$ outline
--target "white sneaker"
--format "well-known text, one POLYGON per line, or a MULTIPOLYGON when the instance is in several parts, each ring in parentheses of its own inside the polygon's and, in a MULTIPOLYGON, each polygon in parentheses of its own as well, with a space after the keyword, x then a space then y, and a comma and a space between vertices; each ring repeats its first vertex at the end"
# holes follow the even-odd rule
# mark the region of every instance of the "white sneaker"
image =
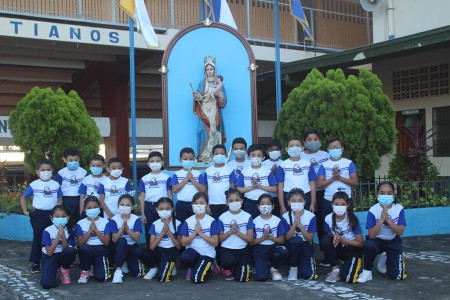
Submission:
POLYGON ((122 280, 123 274, 122 270, 116 270, 113 277, 112 283, 114 284, 123 283, 123 278, 122 280))
POLYGON ((372 280, 372 271, 364 270, 363 270, 358 277, 356 281, 359 283, 364 283, 368 281, 372 280))
POLYGON ((172 270, 172 276, 176 276, 177 272, 175 265, 172 270))
POLYGON ((291 281, 296 281, 298 276, 298 268, 296 267, 290 267, 288 275, 288 279, 286 280, 291 281))
POLYGON ((123 266, 122 267, 122 271, 124 274, 128 274, 129 272, 129 271, 128 267, 127 262, 124 262, 123 266))
POLYGON ((378 271, 382 274, 385 274, 387 270, 386 271, 386 266, 387 256, 385 251, 378 256, 378 260, 377 267, 378 271))
POLYGON ((156 276, 158 269, 159 268, 151 268, 147 274, 142 278, 146 280, 150 280, 152 279, 156 276))
POLYGON ((272 267, 270 270, 270 271, 272 275, 272 280, 275 281, 280 281, 282 280, 282 276, 277 269, 276 269, 272 267))

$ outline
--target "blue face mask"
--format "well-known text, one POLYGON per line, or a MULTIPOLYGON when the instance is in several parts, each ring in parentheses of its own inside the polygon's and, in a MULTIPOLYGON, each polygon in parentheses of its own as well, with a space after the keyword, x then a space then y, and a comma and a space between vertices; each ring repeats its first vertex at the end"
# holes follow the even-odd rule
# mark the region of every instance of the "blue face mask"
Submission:
POLYGON ((226 156, 221 154, 218 154, 213 157, 214 162, 217 164, 225 164, 226 160, 226 156))
POLYGON ((384 207, 388 206, 394 202, 394 196, 392 195, 378 195, 377 198, 378 202, 384 207))
POLYGON ((71 161, 73 162, 67 162, 67 168, 70 170, 77 170, 75 169, 79 168, 79 162, 75 161, 71 161))
POLYGON ((103 173, 103 169, 102 167, 98 167, 90 166, 90 170, 92 174, 97 176, 102 174, 103 173))
POLYGON ((68 221, 69 220, 65 217, 61 217, 63 218, 53 218, 53 220, 52 221, 55 227, 59 228, 61 224, 64 228, 67 225, 68 221))
POLYGON ((337 159, 342 156, 342 149, 331 149, 330 151, 329 149, 329 154, 332 159, 337 159))
POLYGON ((92 219, 95 219, 100 213, 100 208, 95 208, 91 209, 87 209, 86 212, 86 216, 92 219))
POLYGON ((182 160, 182 167, 185 169, 189 169, 193 168, 196 163, 196 161, 194 160, 182 160))
POLYGON ((305 147, 309 150, 313 152, 315 152, 319 150, 321 146, 321 143, 317 141, 310 141, 305 143, 305 147))
POLYGON ((301 147, 293 146, 289 148, 288 147, 288 152, 289 156, 295 158, 300 157, 301 153, 302 153, 302 149, 301 147))

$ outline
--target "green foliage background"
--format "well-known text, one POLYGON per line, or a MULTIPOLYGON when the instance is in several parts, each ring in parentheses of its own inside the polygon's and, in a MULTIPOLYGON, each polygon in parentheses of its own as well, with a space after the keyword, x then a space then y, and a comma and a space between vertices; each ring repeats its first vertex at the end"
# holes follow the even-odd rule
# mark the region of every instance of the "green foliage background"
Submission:
POLYGON ((84 105, 83 101, 75 91, 72 91, 67 94, 60 88, 54 93, 51 88, 41 89, 35 86, 17 105, 16 110, 12 111, 8 121, 13 139, 15 145, 19 146, 25 154, 25 162, 31 172, 35 170, 36 161, 40 158, 47 157, 53 162, 53 166, 56 171, 66 166, 62 160, 64 149, 69 146, 75 146, 79 148, 81 155, 81 164, 86 167, 89 163, 89 157, 98 152, 101 139, 100 133, 95 123, 88 113, 84 105))
POLYGON ((283 145, 287 144, 287 139, 292 136, 301 136, 305 130, 313 128, 318 130, 323 134, 322 145, 326 150, 329 137, 334 136, 341 138, 344 148, 343 156, 353 160, 361 177, 372 178, 376 169, 380 167, 380 157, 392 151, 393 147, 397 140, 397 133, 394 120, 395 113, 391 102, 382 90, 382 84, 378 77, 366 69, 360 69, 358 77, 352 75, 347 78, 341 69, 329 70, 325 76, 316 69, 313 69, 299 87, 292 90, 282 108, 274 132, 274 138, 280 140, 283 145))

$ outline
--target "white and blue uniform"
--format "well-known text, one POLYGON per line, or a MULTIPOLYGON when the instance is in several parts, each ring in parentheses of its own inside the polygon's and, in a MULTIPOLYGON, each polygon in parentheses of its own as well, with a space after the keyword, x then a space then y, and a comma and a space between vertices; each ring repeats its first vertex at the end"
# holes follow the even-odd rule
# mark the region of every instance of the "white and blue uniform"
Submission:
POLYGON ((231 182, 233 170, 225 165, 225 166, 218 168, 213 165, 207 168, 204 174, 206 181, 208 193, 209 203, 212 217, 217 220, 222 213, 226 212, 228 208, 226 204, 226 197, 225 192, 228 191, 231 185, 231 182))
POLYGON ((61 185, 61 189, 64 196, 78 196, 80 195, 78 191, 83 178, 87 175, 87 171, 80 167, 75 170, 70 170, 66 167, 59 171, 55 177, 55 181, 56 181, 61 185))
MULTIPOLYGON (((266 160, 262 162, 262 166, 266 167, 266 168, 270 169, 275 176, 278 181, 277 172, 283 160, 279 159, 276 161, 272 161, 269 159, 266 160)), ((270 192, 269 194, 274 198, 278 198, 278 196, 277 192, 270 192)))
MULTIPOLYGON (((165 223, 163 223, 161 219, 157 219, 151 226, 149 233, 154 236, 158 238, 160 235, 165 225, 165 223)), ((163 237, 158 245, 158 247, 163 248, 171 248, 175 247, 174 243, 173 242, 167 233, 166 233, 164 237, 163 237)), ((171 220, 169 224, 168 223, 169 229, 172 233, 172 234, 176 235, 180 234, 181 227, 181 223, 179 220, 175 220, 176 224, 175 222, 176 229, 174 228, 172 220, 171 220)))
MULTIPOLYGON (((331 160, 325 161, 319 169, 318 176, 323 176, 325 180, 327 180, 333 177, 333 171, 336 166, 339 170, 340 176, 344 178, 349 179, 351 174, 357 173, 357 170, 354 164, 350 159, 342 158, 336 161, 331 160)), ((324 198, 328 201, 332 201, 333 195, 337 192, 343 192, 347 193, 348 197, 351 198, 352 194, 351 195, 352 187, 340 181, 336 180, 329 185, 325 189, 325 193, 324 198)))
MULTIPOLYGON (((244 169, 251 166, 250 160, 246 159, 242 162, 238 162, 235 160, 231 160, 225 165, 228 167, 233 170, 234 176, 234 180, 235 180, 240 177, 241 174, 243 170, 244 169)), ((234 182, 233 180, 232 182, 234 182)))
MULTIPOLYGON (((320 168, 324 162, 328 161, 330 159, 330 155, 326 152, 319 149, 316 153, 312 153, 302 152, 300 158, 301 156, 301 160, 309 161, 315 172, 317 177, 319 175, 318 173, 320 168)), ((323 189, 318 189, 317 184, 316 185, 316 191, 320 191, 323 189)))
POLYGON ((93 177, 92 175, 88 175, 82 179, 78 192, 81 195, 92 196, 96 196, 94 197, 99 198, 98 190, 104 179, 108 178, 107 177, 103 175, 99 178, 93 177))
POLYGON ((291 159, 287 159, 280 164, 280 169, 277 173, 278 181, 280 182, 284 182, 284 186, 283 190, 286 194, 289 191, 294 188, 299 188, 303 190, 305 194, 310 193, 310 181, 316 181, 317 177, 313 167, 310 162, 305 160, 293 161, 291 159))
MULTIPOLYGON (((119 214, 118 205, 118 201, 121 195, 125 193, 130 192, 132 189, 130 182, 127 178, 120 177, 114 180, 113 181, 110 177, 106 177, 103 181, 98 190, 98 195, 105 195, 104 201, 106 205, 113 215, 119 214)), ((103 216, 108 219, 108 216, 105 211, 103 216)))

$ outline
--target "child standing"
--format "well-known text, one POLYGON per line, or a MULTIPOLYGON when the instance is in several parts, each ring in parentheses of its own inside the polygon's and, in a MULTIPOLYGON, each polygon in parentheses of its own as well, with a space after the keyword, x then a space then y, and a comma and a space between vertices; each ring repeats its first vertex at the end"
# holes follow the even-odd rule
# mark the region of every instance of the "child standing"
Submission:
MULTIPOLYGON (((276 140, 273 140, 268 143, 266 151, 267 153, 266 160, 262 161, 262 165, 267 168, 270 169, 277 179, 278 181, 277 172, 280 165, 283 161, 281 158, 281 146, 280 142, 276 140)), ((278 197, 278 192, 270 192, 269 194, 273 197, 275 205, 273 212, 273 214, 279 217, 281 216, 280 211, 280 207, 278 197)))
POLYGON ((157 201, 156 208, 158 214, 160 218, 153 223, 150 229, 150 247, 152 262, 149 266, 156 265, 159 267, 153 267, 143 278, 149 281, 155 277, 161 282, 170 282, 170 277, 175 275, 175 264, 178 256, 178 252, 181 248, 181 237, 179 233, 181 229, 181 222, 175 219, 173 200, 167 197, 163 197, 157 201))
POLYGON ((108 220, 99 216, 100 212, 100 202, 95 196, 88 196, 84 202, 84 210, 87 217, 77 222, 76 233, 78 241, 81 273, 78 283, 83 284, 87 283, 89 276, 89 271, 93 265, 94 278, 100 282, 106 282, 110 276, 109 271, 109 263, 107 258, 108 252, 108 246, 110 242, 110 225, 108 220))
POLYGON ((212 148, 212 157, 214 161, 214 165, 209 167, 205 170, 205 175, 207 186, 209 201, 209 205, 212 217, 217 220, 222 213, 226 212, 228 209, 225 193, 235 184, 231 184, 231 179, 233 170, 225 165, 226 159, 226 149, 224 145, 217 144, 212 148))
POLYGON ((363 244, 362 230, 358 219, 350 209, 350 205, 346 192, 338 192, 334 194, 332 202, 333 212, 325 217, 325 231, 327 234, 322 237, 321 242, 326 257, 326 261, 330 263, 333 271, 329 273, 325 281, 330 283, 334 283, 342 279, 347 283, 355 283, 361 267, 363 248, 363 244), (344 261, 341 272, 339 265, 339 259, 344 261))
POLYGON ((259 144, 253 144, 248 149, 248 153, 251 166, 244 168, 241 175, 236 180, 236 185, 239 191, 244 194, 245 197, 243 205, 243 210, 249 213, 254 219, 259 215, 259 211, 257 205, 258 198, 265 193, 277 191, 277 184, 275 176, 271 170, 261 165, 264 158, 264 147, 259 144))
POLYGON ((305 206, 306 209, 314 213, 316 209, 316 189, 315 182, 317 178, 315 171, 310 162, 301 159, 301 154, 303 151, 303 147, 300 138, 296 137, 289 138, 286 150, 290 157, 281 163, 279 172, 277 172, 278 182, 278 198, 280 206, 280 213, 283 214, 287 211, 287 193, 294 188, 298 188, 304 191, 304 197, 306 201, 305 206))
POLYGON ((384 181, 379 183, 377 187, 378 203, 370 208, 367 216, 366 227, 368 230, 369 237, 364 248, 364 270, 358 277, 357 282, 362 283, 372 279, 372 269, 374 260, 378 254, 382 254, 379 259, 378 270, 382 273, 387 273, 388 277, 394 280, 403 280, 407 278, 404 259, 402 253, 402 237, 406 225, 404 209, 401 205, 394 202, 394 185, 388 181, 384 181))
POLYGON ((73 228, 69 223, 69 216, 65 208, 61 205, 57 205, 52 209, 50 217, 53 224, 46 228, 43 233, 42 240, 42 256, 41 277, 40 284, 45 289, 53 288, 57 286, 56 276, 59 269, 62 284, 67 284, 71 283, 70 272, 69 268, 74 261, 76 256, 76 249, 72 247, 75 243, 75 240, 69 238, 73 228))
POLYGON ((218 220, 218 224, 220 232, 219 237, 219 241, 221 245, 220 253, 222 270, 225 280, 229 281, 235 279, 241 282, 247 282, 249 279, 249 261, 248 244, 253 242, 254 238, 254 226, 252 217, 246 212, 241 209, 243 201, 241 194, 238 190, 231 188, 226 195, 229 210, 221 215, 218 220))
POLYGON ((256 218, 254 219, 255 231, 255 239, 251 244, 254 246, 253 251, 253 255, 255 263, 255 274, 254 279, 257 281, 266 281, 271 273, 273 281, 283 280, 278 268, 287 261, 289 254, 288 250, 283 245, 285 242, 285 238, 284 234, 288 231, 281 219, 271 213, 274 207, 273 198, 268 194, 262 194, 258 199, 258 208, 261 214, 256 218))
POLYGON ((130 182, 127 178, 121 177, 123 169, 122 161, 118 158, 111 158, 108 162, 108 167, 107 169, 110 175, 104 179, 98 190, 99 200, 104 211, 104 217, 110 219, 115 215, 119 213, 118 206, 118 200, 121 195, 132 190, 130 182))
POLYGON ((242 137, 238 137, 233 140, 232 145, 232 153, 235 159, 234 160, 230 160, 226 165, 234 171, 234 177, 237 178, 239 177, 243 169, 249 166, 250 166, 250 161, 245 158, 247 149, 247 142, 242 137))
POLYGON ((52 172, 52 166, 50 160, 43 158, 37 162, 35 171, 39 179, 32 182, 26 189, 20 199, 21 208, 25 216, 29 216, 31 225, 33 230, 33 240, 29 260, 32 264, 31 269, 32 274, 40 272, 42 237, 44 229, 52 224, 50 218, 51 211, 57 204, 61 204, 62 200, 62 192, 59 184, 55 181, 51 180, 52 172), (32 204, 34 211, 28 212, 27 203, 27 198, 31 197, 33 195, 32 204))
POLYGON ((206 192, 205 180, 200 171, 192 169, 196 163, 194 152, 192 148, 187 147, 180 150, 180 158, 179 160, 182 165, 182 169, 175 172, 170 181, 173 192, 177 193, 177 201, 175 209, 177 218, 181 223, 194 214, 192 210, 192 197, 198 192, 206 192))
POLYGON ((87 171, 80 167, 79 160, 80 162, 80 153, 77 147, 69 147, 65 149, 64 154, 63 160, 67 166, 59 171, 55 177, 55 181, 56 181, 61 185, 62 195, 62 204, 67 210, 69 214, 74 220, 74 221, 78 221, 79 217, 80 207, 80 195, 79 191, 80 185, 83 179, 86 175, 87 171))
POLYGON ((149 231, 151 226, 158 218, 156 206, 157 201, 161 198, 166 197, 172 198, 172 192, 170 189, 170 176, 162 172, 161 170, 164 164, 162 153, 153 150, 148 156, 148 167, 150 168, 151 172, 146 175, 142 178, 138 187, 139 195, 139 199, 141 207, 141 215, 142 223, 145 224, 145 235, 147 248, 149 245, 149 231))
POLYGON ((216 256, 216 251, 215 249, 218 245, 218 239, 219 229, 215 220, 210 216, 206 214, 208 203, 208 198, 205 192, 197 192, 192 199, 192 208, 195 215, 188 218, 181 227, 181 243, 187 249, 180 255, 180 261, 183 266, 189 268, 186 279, 196 283, 205 283, 208 278, 209 272, 216 256))
POLYGON ((126 261, 130 274, 135 277, 140 277, 144 275, 144 269, 140 260, 145 257, 145 249, 140 247, 138 243, 140 238, 140 234, 142 230, 142 223, 138 216, 132 213, 134 205, 134 199, 130 194, 125 194, 120 197, 118 202, 119 214, 115 215, 110 221, 110 227, 112 235, 112 240, 115 247, 115 255, 114 260, 116 268, 113 278, 112 283, 123 283, 122 279, 123 275, 122 268, 126 261))
POLYGON ((300 276, 306 280, 312 280, 317 278, 315 266, 313 240, 314 234, 317 230, 315 214, 305 209, 306 200, 304 192, 301 189, 295 188, 288 192, 288 202, 289 210, 283 216, 283 220, 289 229, 286 234, 286 245, 289 250, 289 254, 290 268, 288 276, 288 280, 297 280, 298 272, 300 270, 300 276))
POLYGON ((98 189, 100 185, 106 177, 103 174, 103 168, 105 163, 105 159, 102 155, 96 154, 91 157, 90 162, 90 168, 91 174, 83 178, 78 191, 80 195, 80 217, 82 213, 84 208, 84 198, 87 196, 94 196, 99 198, 98 189))

